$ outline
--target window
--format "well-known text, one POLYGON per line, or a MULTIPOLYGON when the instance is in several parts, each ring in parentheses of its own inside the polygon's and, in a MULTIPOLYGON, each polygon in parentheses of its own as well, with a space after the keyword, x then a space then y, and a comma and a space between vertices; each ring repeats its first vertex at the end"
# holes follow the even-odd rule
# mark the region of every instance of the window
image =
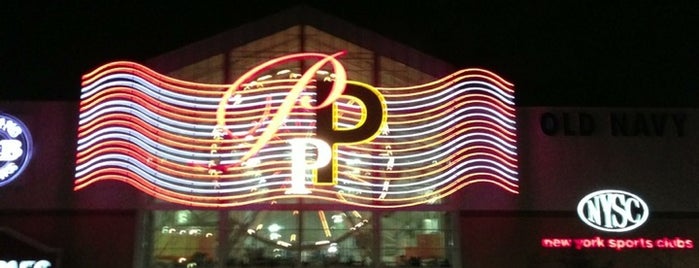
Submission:
POLYGON ((225 267, 256 266, 294 267, 302 264, 335 267, 342 267, 346 265, 358 265, 371 263, 374 246, 378 241, 374 241, 371 213, 354 211, 222 211, 165 210, 151 212, 151 228, 148 260, 150 267, 204 267, 218 267, 219 263, 225 267))
POLYGON ((449 213, 433 211, 399 211, 401 212, 386 213, 382 218, 382 229, 381 233, 382 247, 382 261, 389 266, 427 266, 431 267, 448 266, 451 258, 450 254, 453 250, 454 245, 452 244, 453 234, 451 230, 449 213))

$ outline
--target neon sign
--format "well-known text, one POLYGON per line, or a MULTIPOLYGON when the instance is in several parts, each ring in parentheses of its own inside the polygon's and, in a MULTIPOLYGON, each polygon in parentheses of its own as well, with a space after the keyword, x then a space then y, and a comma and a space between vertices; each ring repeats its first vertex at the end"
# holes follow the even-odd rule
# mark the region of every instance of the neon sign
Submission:
POLYGON ((231 207, 290 198, 309 198, 366 207, 393 208, 433 203, 469 185, 480 183, 493 184, 508 192, 518 193, 515 114, 513 85, 492 73, 481 69, 466 69, 436 81, 422 85, 397 88, 381 88, 349 80, 339 59, 340 54, 300 53, 273 59, 250 70, 232 84, 205 84, 172 79, 133 62, 116 62, 105 65, 83 76, 79 126, 75 191, 105 180, 121 181, 157 198, 184 205, 207 207, 231 207), (309 59, 318 60, 307 70, 299 74, 282 67, 284 63, 309 59))
POLYGON ((580 200, 577 208, 578 214, 583 222, 592 227, 599 230, 611 232, 626 232, 637 228, 643 224, 647 219, 649 215, 649 210, 647 204, 636 195, 624 191, 616 190, 601 190, 589 194, 580 200))
MULTIPOLYGON (((636 195, 620 190, 601 190, 589 194, 582 198, 577 207, 578 215, 584 223, 598 230, 609 232, 626 232, 638 228, 648 219, 649 211, 647 204, 636 195)), ((588 238, 550 237, 541 238, 541 246, 545 248, 563 249, 568 248, 573 248, 577 250, 594 249, 612 249, 619 251, 633 249, 687 250, 695 248, 695 241, 689 238, 677 237, 661 237, 657 238, 643 237, 604 238, 599 236, 588 238)))
POLYGON ((0 268, 47 268, 52 267, 51 263, 49 261, 45 260, 40 260, 36 261, 30 260, 24 260, 17 262, 19 261, 13 260, 6 261, 4 260, 0 260, 0 268))
POLYGON ((647 237, 633 238, 611 238, 594 237, 590 238, 544 238, 541 242, 543 248, 573 248, 577 250, 590 249, 602 249, 607 248, 619 251, 633 249, 654 249, 675 250, 692 249, 695 247, 693 239, 674 237, 650 238, 647 237))
POLYGON ((15 180, 22 172, 31 158, 32 150, 32 143, 31 136, 26 126, 19 120, 9 115, 0 113, 0 186, 3 186, 15 180))

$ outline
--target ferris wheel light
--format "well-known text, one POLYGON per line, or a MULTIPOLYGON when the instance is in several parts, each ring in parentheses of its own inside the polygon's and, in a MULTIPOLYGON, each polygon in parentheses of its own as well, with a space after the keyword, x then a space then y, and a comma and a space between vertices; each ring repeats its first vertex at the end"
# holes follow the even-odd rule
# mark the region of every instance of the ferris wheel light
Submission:
POLYGON ((279 225, 275 223, 276 224, 270 224, 272 225, 268 226, 268 230, 273 233, 275 233, 282 229, 282 226, 279 225))
POLYGON ((327 251, 332 254, 333 253, 337 253, 338 251, 337 243, 332 243, 329 247, 327 251))
POLYGON ((284 247, 289 247, 293 245, 287 242, 281 241, 277 241, 277 244, 284 247))
POLYGON ((332 218, 334 223, 341 223, 343 222, 344 216, 341 214, 337 214, 330 217, 332 218))

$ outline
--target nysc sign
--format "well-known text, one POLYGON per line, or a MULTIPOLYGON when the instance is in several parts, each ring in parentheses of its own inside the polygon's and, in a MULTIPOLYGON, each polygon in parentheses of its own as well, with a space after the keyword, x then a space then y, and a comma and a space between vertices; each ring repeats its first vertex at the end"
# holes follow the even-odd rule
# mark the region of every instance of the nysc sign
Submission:
POLYGON ((611 232, 626 232, 638 228, 648 219, 649 213, 649 209, 646 203, 642 199, 635 195, 625 191, 617 190, 601 190, 589 194, 580 200, 577 208, 578 214, 581 220, 589 226, 599 230, 611 232))

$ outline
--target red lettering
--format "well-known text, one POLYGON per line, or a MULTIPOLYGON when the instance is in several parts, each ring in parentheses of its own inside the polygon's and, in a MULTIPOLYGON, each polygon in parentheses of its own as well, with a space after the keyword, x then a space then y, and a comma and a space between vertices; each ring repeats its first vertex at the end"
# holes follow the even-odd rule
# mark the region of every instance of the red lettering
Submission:
POLYGON ((684 240, 677 238, 673 241, 675 241, 675 245, 679 248, 685 248, 686 246, 686 242, 684 240))
POLYGON ((581 250, 579 249, 586 248, 602 248, 606 247, 606 246, 603 239, 599 237, 595 237, 591 239, 576 239, 574 240, 576 249, 581 250))
POLYGON ((619 251, 625 248, 629 249, 648 248, 653 248, 653 244, 652 241, 644 238, 639 238, 635 239, 608 239, 609 248, 613 248, 619 251))
POLYGON ((627 249, 652 249, 656 248, 673 250, 692 249, 696 246, 692 239, 688 239, 677 237, 672 238, 664 237, 656 239, 640 238, 633 238, 629 239, 619 238, 614 238, 604 239, 601 237, 594 237, 592 238, 576 238, 572 239, 552 238, 546 238, 542 239, 542 246, 548 248, 568 248, 573 247, 578 250, 600 248, 611 248, 617 251, 621 251, 627 249))
POLYGON ((601 248, 605 247, 605 245, 603 241, 600 237, 595 237, 594 240, 594 246, 597 247, 601 248))
POLYGON ((669 249, 690 249, 694 248, 694 244, 693 240, 689 239, 684 239, 677 237, 673 239, 672 239, 665 237, 664 238, 655 240, 655 243, 658 248, 669 249))
POLYGON ((563 239, 553 238, 551 239, 542 239, 542 245, 543 247, 552 248, 566 248, 571 247, 571 239, 563 239))
POLYGON ((570 247, 571 245, 571 240, 569 239, 561 239, 560 241, 559 239, 561 247, 570 247))

